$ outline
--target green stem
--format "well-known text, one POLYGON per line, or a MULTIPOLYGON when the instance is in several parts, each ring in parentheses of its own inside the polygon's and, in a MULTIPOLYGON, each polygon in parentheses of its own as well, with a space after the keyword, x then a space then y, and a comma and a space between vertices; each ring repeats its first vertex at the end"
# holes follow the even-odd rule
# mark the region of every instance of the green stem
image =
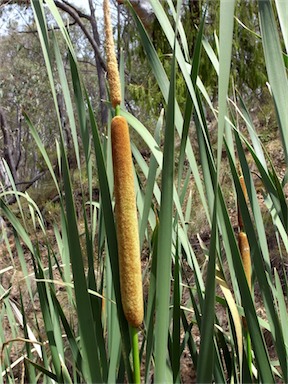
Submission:
POLYGON ((245 331, 247 332, 246 335, 247 357, 248 367, 250 372, 251 378, 252 376, 252 358, 251 341, 250 335, 248 331, 248 330, 245 331))
POLYGON ((139 350, 138 341, 138 332, 137 328, 131 327, 132 335, 132 347, 133 357, 134 377, 134 383, 139 384, 141 383, 140 370, 139 350))
POLYGON ((120 114, 120 105, 117 105, 115 108, 115 116, 119 116, 120 114))

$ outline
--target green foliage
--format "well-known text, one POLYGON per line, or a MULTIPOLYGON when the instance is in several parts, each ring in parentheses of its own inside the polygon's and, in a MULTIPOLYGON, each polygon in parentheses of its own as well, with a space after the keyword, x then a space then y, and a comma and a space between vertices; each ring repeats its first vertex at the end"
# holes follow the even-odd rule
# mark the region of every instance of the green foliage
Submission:
MULTIPOLYGON (((255 94, 260 98, 265 91, 266 73, 258 16, 257 1, 242 1, 238 0, 236 4, 235 12, 234 37, 232 45, 231 74, 233 78, 234 85, 248 102, 251 98, 255 99, 255 94)), ((136 105, 131 105, 136 114, 140 113, 137 108, 157 115, 159 108, 163 103, 163 98, 158 86, 154 81, 151 71, 147 71, 147 63, 142 45, 135 34, 135 25, 129 18, 123 31, 121 43, 127 57, 127 66, 130 70, 126 77, 128 94, 134 100, 136 105)), ((203 14, 206 10, 204 37, 218 57, 219 13, 219 2, 199 0, 195 2, 184 1, 181 10, 181 21, 187 37, 189 57, 193 57, 196 39, 203 14)), ((157 17, 149 29, 149 34, 168 77, 171 69, 171 47, 157 17)), ((217 74, 208 56, 204 54, 200 57, 199 74, 211 99, 217 102, 217 74)), ((179 104, 183 108, 186 93, 185 83, 181 73, 177 73, 177 82, 176 91, 179 104)), ((169 3, 164 2, 163 7, 167 12, 168 17, 171 23, 172 19, 169 3)), ((271 108, 271 100, 266 99, 267 108, 271 108)), ((192 64, 186 56, 187 63, 192 64)))
MULTIPOLYGON (((268 155, 241 93, 233 100, 229 99, 230 89, 243 81, 250 90, 261 86, 261 81, 269 81, 277 113, 271 119, 281 134, 280 149, 287 153, 286 136, 287 109, 280 97, 276 73, 280 73, 283 87, 288 84, 280 45, 273 45, 273 36, 279 36, 275 18, 283 13, 276 14, 268 0, 262 0, 252 6, 222 2, 220 10, 209 2, 206 17, 194 17, 200 27, 190 39, 191 25, 185 12, 180 12, 180 1, 175 10, 172 2, 152 0, 152 5, 163 40, 161 48, 143 27, 133 8, 129 7, 138 34, 137 49, 141 44, 149 74, 142 86, 127 84, 129 91, 137 96, 132 102, 139 119, 123 108, 119 111, 127 120, 133 132, 132 148, 135 162, 135 186, 139 216, 139 229, 142 252, 145 317, 139 336, 139 356, 143 381, 149 382, 152 374, 158 382, 288 382, 287 351, 287 278, 280 279, 284 272, 274 270, 270 258, 271 237, 275 239, 273 255, 278 254, 283 266, 287 260, 288 246, 288 208, 285 193, 287 180, 277 174, 275 162, 268 155), (268 76, 251 81, 235 58, 244 46, 251 56, 253 44, 263 46, 265 54, 259 61, 259 68, 266 63, 268 76), (253 269, 253 292, 248 286, 237 241, 237 206, 241 213, 251 249, 253 269), (234 15, 256 15, 256 9, 260 15, 262 40, 244 29, 235 33, 234 15), (215 92, 201 65, 207 59, 207 53, 214 63, 215 92), (152 116, 142 118, 149 126, 141 122, 142 105, 138 100, 149 98, 152 116), (259 201, 254 180, 255 171, 262 180, 263 200, 259 201), (246 202, 239 180, 239 168, 244 177, 249 198, 246 202), (211 26, 206 20, 220 21, 219 31, 210 36, 211 26), (139 145, 142 141, 150 149, 150 157, 144 156, 139 145), (219 109, 215 111, 210 99, 214 92, 217 96, 219 109), (157 103, 164 104, 156 123, 154 114, 158 107, 157 103), (205 233, 191 233, 192 229, 202 230, 199 216, 205 225, 205 233), (187 366, 195 375, 191 378, 183 366, 184 355, 187 366), (214 118, 213 130, 209 126, 208 115, 214 118), (229 176, 229 192, 222 179, 229 176), (276 59, 272 68, 271 52, 276 59), (161 130, 165 140, 161 144, 161 130), (187 38, 189 49, 185 50, 187 38)), ((7 271, 22 272, 28 289, 23 289, 19 309, 12 299, 12 286, 1 280, 0 293, 2 300, 0 338, 3 347, 0 382, 16 382, 20 372, 14 366, 13 347, 26 346, 20 354, 25 362, 25 380, 36 382, 133 382, 132 339, 121 305, 117 242, 113 210, 113 175, 109 124, 107 136, 100 135, 97 121, 75 52, 58 11, 52 1, 45 5, 61 29, 61 34, 48 34, 43 1, 33 1, 33 10, 46 66, 52 97, 50 101, 57 119, 58 137, 53 153, 57 154, 58 174, 44 139, 26 113, 25 118, 33 138, 50 174, 54 189, 59 197, 59 204, 48 203, 42 211, 35 202, 37 196, 18 194, 15 186, 12 191, 17 197, 18 216, 4 203, 5 191, 1 195, 0 206, 2 215, 13 229, 13 238, 4 240, 9 256, 7 263, 0 272, 4 276, 7 271), (73 145, 67 148, 57 102, 57 88, 60 82, 73 145), (50 232, 47 227, 48 211, 56 215, 50 232), (69 68, 64 66, 61 50, 68 50, 69 68), (95 187, 99 188, 99 199, 92 194, 95 187), (75 159, 73 168, 69 166, 70 157, 75 159), (29 301, 36 310, 31 312, 29 301)), ((257 108, 258 121, 262 122, 264 112, 257 108)), ((130 70, 137 72, 132 60, 130 70)), ((270 96, 261 90, 262 98, 270 96)))

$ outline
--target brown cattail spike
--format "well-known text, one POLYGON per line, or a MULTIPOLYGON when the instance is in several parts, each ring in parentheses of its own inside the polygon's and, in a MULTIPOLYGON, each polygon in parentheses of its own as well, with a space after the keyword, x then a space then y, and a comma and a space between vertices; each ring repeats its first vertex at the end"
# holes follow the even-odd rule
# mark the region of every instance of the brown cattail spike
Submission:
POLYGON ((130 146, 129 129, 125 117, 117 116, 112 119, 111 126, 111 136, 114 178, 115 209, 119 259, 120 277, 121 296, 124 313, 127 320, 132 327, 139 327, 143 320, 143 300, 140 251, 137 216, 132 159, 130 146))
POLYGON ((250 248, 248 240, 246 233, 245 233, 241 231, 238 236, 238 241, 240 253, 242 258, 243 266, 248 284, 248 285, 251 291, 251 265, 250 248))
POLYGON ((117 61, 115 53, 113 34, 110 15, 110 11, 109 0, 104 0, 104 6, 103 4, 104 13, 105 35, 106 40, 105 41, 105 46, 107 61, 108 83, 109 83, 110 95, 111 101, 113 108, 121 104, 121 90, 119 74, 117 61))
POLYGON ((248 197, 247 190, 244 177, 243 176, 242 174, 240 177, 239 175, 239 179, 241 186, 246 202, 248 201, 248 197))
MULTIPOLYGON (((244 270, 247 281, 250 291, 252 286, 251 281, 251 261, 250 248, 247 236, 245 232, 244 231, 244 225, 243 220, 239 206, 239 201, 238 203, 238 223, 239 227, 238 242, 239 249, 241 256, 244 270)), ((247 189, 246 187, 245 180, 242 174, 239 177, 239 181, 241 186, 246 203, 247 203, 248 199, 247 189)), ((247 319, 243 318, 243 325, 247 330, 247 325, 246 320, 247 319)))

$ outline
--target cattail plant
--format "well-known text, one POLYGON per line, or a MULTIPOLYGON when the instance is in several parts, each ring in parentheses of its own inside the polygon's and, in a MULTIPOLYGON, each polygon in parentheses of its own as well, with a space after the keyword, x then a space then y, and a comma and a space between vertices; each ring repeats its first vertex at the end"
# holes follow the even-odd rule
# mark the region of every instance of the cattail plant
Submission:
MULTIPOLYGON (((135 191, 134 187, 133 168, 130 144, 129 128, 126 119, 120 116, 116 116, 112 119, 111 126, 111 139, 113 163, 114 181, 115 207, 119 262, 121 295, 123 308, 125 316, 130 325, 135 328, 139 327, 143 320, 143 302, 140 251, 135 191)), ((104 6, 107 62, 109 87, 112 106, 116 109, 116 115, 118 114, 121 97, 120 83, 117 62, 114 50, 114 45, 110 17, 109 0, 104 0, 104 6)))
POLYGON ((117 115, 112 119, 111 126, 111 140, 113 164, 115 204, 116 226, 118 247, 121 299, 125 317, 132 328, 132 342, 134 373, 134 379, 135 383, 140 383, 140 369, 138 339, 137 329, 142 323, 144 314, 143 307, 142 279, 141 272, 140 247, 135 192, 134 188, 133 167, 128 124, 124 117, 118 116, 120 108, 121 98, 121 91, 117 60, 115 54, 113 36, 111 24, 109 1, 104 0, 104 10, 105 32, 106 38, 105 45, 107 60, 108 79, 111 103, 117 115))

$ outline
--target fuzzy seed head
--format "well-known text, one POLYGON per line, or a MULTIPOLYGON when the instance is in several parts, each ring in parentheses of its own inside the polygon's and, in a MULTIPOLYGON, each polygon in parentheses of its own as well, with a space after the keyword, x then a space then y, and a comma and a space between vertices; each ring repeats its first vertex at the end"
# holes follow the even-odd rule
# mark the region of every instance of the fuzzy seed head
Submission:
POLYGON ((248 201, 248 195, 246 186, 244 177, 243 176, 242 174, 240 177, 239 175, 239 179, 241 186, 246 202, 248 201))
POLYGON ((238 236, 238 242, 240 253, 242 258, 243 266, 248 284, 251 291, 251 265, 250 248, 247 236, 245 232, 241 231, 240 232, 238 236))
POLYGON ((126 119, 120 116, 117 116, 112 119, 111 126, 111 136, 114 178, 115 210, 118 247, 120 276, 121 299, 125 316, 130 325, 136 328, 140 326, 143 320, 143 303, 142 282, 140 252, 140 248, 138 232, 138 225, 135 193, 134 186, 133 168, 128 125, 126 119))
POLYGON ((108 81, 109 85, 111 101, 113 108, 121 104, 121 90, 119 74, 117 61, 115 53, 113 34, 110 15, 110 11, 109 0, 104 0, 103 8, 104 12, 105 37, 105 47, 107 62, 108 81))

